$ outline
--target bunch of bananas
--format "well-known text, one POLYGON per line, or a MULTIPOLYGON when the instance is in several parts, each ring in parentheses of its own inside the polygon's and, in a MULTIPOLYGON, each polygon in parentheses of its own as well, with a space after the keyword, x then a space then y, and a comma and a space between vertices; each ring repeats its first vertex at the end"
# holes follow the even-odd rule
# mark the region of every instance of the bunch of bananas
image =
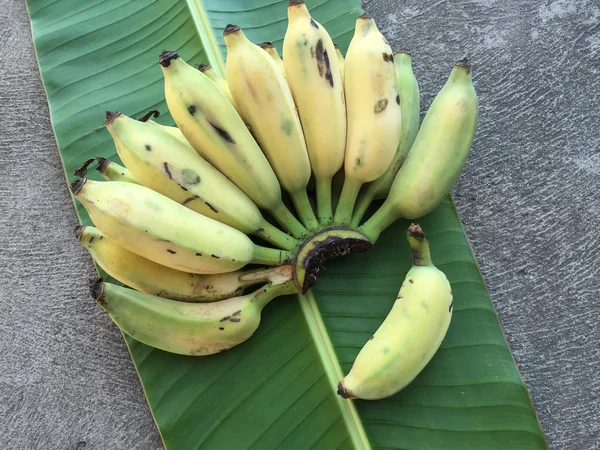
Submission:
MULTIPOLYGON (((130 288, 98 280, 91 289, 96 300, 124 332, 142 342, 166 351, 187 355, 210 355, 247 341, 259 325, 262 308, 276 297, 308 290, 316 280, 319 269, 330 258, 370 249, 385 228, 399 218, 416 219, 433 210, 450 191, 465 163, 474 136, 477 117, 477 101, 467 60, 457 62, 419 127, 419 90, 409 52, 394 53, 370 16, 359 16, 345 59, 322 25, 313 19, 302 0, 290 0, 282 59, 269 41, 257 46, 249 41, 239 27, 229 24, 223 32, 227 50, 225 79, 206 65, 190 66, 174 51, 164 51, 158 60, 164 76, 166 102, 177 127, 164 126, 152 121, 159 111, 151 111, 138 121, 118 112, 107 112, 105 125, 113 139, 122 165, 99 157, 98 169, 107 182, 85 179, 91 159, 75 172, 80 178, 72 184, 72 192, 86 209, 95 226, 78 226, 76 237, 105 272, 130 288), (386 199, 367 221, 362 220, 374 199, 386 199)), ((452 294, 446 276, 432 265, 427 240, 418 225, 412 225, 407 235, 415 260, 389 316, 360 353, 349 375, 339 383, 339 394, 347 398, 376 399, 393 394, 410 382, 433 356, 448 328, 452 311, 452 294)))

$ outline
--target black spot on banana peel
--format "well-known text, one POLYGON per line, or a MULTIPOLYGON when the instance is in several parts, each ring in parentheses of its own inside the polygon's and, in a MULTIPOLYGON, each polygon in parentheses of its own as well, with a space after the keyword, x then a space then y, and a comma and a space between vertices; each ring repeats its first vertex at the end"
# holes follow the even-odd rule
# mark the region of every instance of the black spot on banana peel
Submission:
POLYGON ((377 114, 382 112, 387 108, 388 104, 388 100, 386 99, 381 99, 375 104, 374 109, 374 113, 377 114))
POLYGON ((182 204, 182 205, 186 205, 186 204, 190 203, 190 202, 200 198, 198 195, 193 195, 193 196, 186 199, 185 200, 182 204))
POLYGON ((400 97, 398 94, 396 97, 396 102, 399 106, 400 104, 400 97))
POLYGON ((164 162, 164 169, 166 174, 168 175, 169 179, 172 179, 172 175, 171 173, 167 162, 164 162))
POLYGON ((311 18, 310 21, 311 24, 314 28, 319 29, 319 27, 317 23, 311 18))
POLYGON ((219 211, 212 205, 208 202, 205 201, 205 203, 214 213, 218 213, 219 211))
POLYGON ((159 57, 159 62, 161 66, 165 67, 169 67, 171 61, 176 59, 180 57, 179 56, 176 51, 170 51, 164 50, 159 57))
POLYGON ((196 112, 197 108, 195 105, 190 105, 187 109, 189 113, 189 114, 193 116, 196 112))
POLYGON ((385 52, 381 55, 383 55, 383 60, 386 62, 394 62, 394 58, 393 54, 385 53, 385 52))
POLYGON ((83 178, 87 174, 87 170, 90 164, 95 161, 95 158, 92 158, 87 160, 82 164, 82 166, 76 169, 75 168, 74 175, 83 178))
POLYGON ((221 128, 215 125, 209 121, 209 123, 222 139, 231 144, 235 144, 235 142, 229 133, 221 128))
POLYGON ((317 65, 320 76, 325 78, 327 80, 331 87, 333 87, 334 83, 331 70, 329 58, 327 51, 324 48, 322 39, 318 39, 315 50, 315 57, 317 61, 317 65))

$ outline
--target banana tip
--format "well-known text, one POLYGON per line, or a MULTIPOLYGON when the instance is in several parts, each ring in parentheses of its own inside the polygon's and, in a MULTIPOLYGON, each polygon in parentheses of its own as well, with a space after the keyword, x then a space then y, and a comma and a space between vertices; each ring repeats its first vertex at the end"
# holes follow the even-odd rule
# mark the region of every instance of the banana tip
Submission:
POLYGON ((200 72, 204 72, 210 69, 210 66, 205 64, 199 64, 198 66, 197 64, 197 68, 200 72))
POLYGON ((288 7, 291 6, 301 5, 305 3, 304 2, 303 0, 290 0, 288 4, 288 7))
POLYGON ((104 173, 108 166, 111 162, 111 160, 101 157, 97 157, 96 159, 98 163, 98 165, 96 169, 102 174, 104 173))
POLYGON ((365 13, 362 14, 362 15, 358 17, 358 19, 363 20, 371 20, 372 18, 373 17, 365 13))
POLYGON ((87 160, 82 164, 82 166, 78 168, 74 171, 74 175, 80 177, 85 177, 89 165, 96 159, 92 158, 87 160))
POLYGON ((169 67, 172 60, 179 58, 178 52, 165 50, 160 54, 159 58, 159 62, 162 67, 169 67))
POLYGON ((471 65, 466 57, 456 62, 455 65, 456 67, 460 67, 465 69, 468 71, 472 70, 471 69, 471 65))
POLYGON ((115 112, 110 111, 106 111, 106 116, 105 125, 110 125, 115 119, 121 115, 121 113, 117 111, 115 112))
POLYGON ((266 41, 260 44, 261 48, 265 49, 270 48, 274 48, 274 47, 273 43, 269 41, 266 41))
POLYGON ((236 25, 232 24, 228 24, 225 28, 223 32, 223 34, 224 36, 229 34, 234 33, 240 30, 240 27, 236 25))
POLYGON ((350 391, 346 389, 341 380, 341 382, 338 383, 338 387, 337 394, 346 399, 350 399, 354 398, 354 397, 350 391))
POLYGON ((90 293, 93 299, 97 302, 102 306, 104 307, 103 304, 104 285, 102 278, 98 278, 91 283, 90 288, 90 293))
POLYGON ((405 54, 411 57, 412 57, 412 53, 409 51, 405 49, 401 49, 397 51, 396 50, 395 55, 405 54))
POLYGON ((422 240, 426 237, 423 231, 419 225, 417 224, 411 224, 408 229, 407 233, 412 237, 413 237, 418 240, 422 240))
POLYGON ((76 241, 80 241, 84 230, 87 227, 84 225, 77 225, 74 229, 76 239, 78 240, 76 241))
POLYGON ((75 180, 70 186, 72 193, 76 196, 80 191, 84 185, 87 181, 87 179, 85 178, 80 178, 82 179, 75 180))

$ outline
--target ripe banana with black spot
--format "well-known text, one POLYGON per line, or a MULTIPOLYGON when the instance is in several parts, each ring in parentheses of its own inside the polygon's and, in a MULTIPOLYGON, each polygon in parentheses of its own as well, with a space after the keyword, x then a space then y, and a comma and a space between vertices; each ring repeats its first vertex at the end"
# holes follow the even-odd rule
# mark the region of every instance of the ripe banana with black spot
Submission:
POLYGON ((345 172, 345 181, 334 219, 334 223, 346 225, 350 223, 355 202, 362 185, 375 180, 385 173, 393 159, 400 140, 401 112, 399 95, 397 90, 393 55, 390 47, 371 17, 364 15, 357 18, 355 32, 348 49, 344 65, 348 126, 344 166, 345 172))
POLYGON ((249 339, 259 326, 262 309, 274 298, 296 292, 293 282, 266 286, 250 294, 209 303, 193 303, 181 302, 150 295, 99 280, 92 288, 92 295, 98 303, 110 316, 113 321, 124 333, 145 344, 169 352, 183 355, 200 356, 218 353, 240 344, 249 339))
POLYGON ((272 42, 265 41, 259 46, 265 50, 268 55, 273 59, 281 71, 281 72, 285 77, 285 71, 283 61, 280 56, 277 50, 274 46, 272 42))
POLYGON ((366 190, 359 195, 354 211, 351 226, 357 227, 374 198, 385 198, 388 194, 395 177, 398 171, 406 159, 416 137, 419 128, 420 106, 420 95, 418 83, 412 69, 412 55, 407 52, 396 52, 394 60, 397 86, 400 98, 401 115, 400 142, 393 160, 383 175, 368 185, 366 190))
POLYGON ((297 0, 291 0, 288 6, 288 25, 283 45, 283 59, 286 78, 295 102, 302 126, 313 172, 316 181, 317 213, 319 221, 323 226, 332 222, 331 191, 331 183, 333 177, 343 165, 346 140, 346 107, 341 72, 333 43, 325 28, 311 17, 304 2, 297 0))
POLYGON ((206 76, 184 62, 176 52, 166 51, 160 55, 160 63, 165 81, 165 95, 169 110, 178 127, 195 150, 223 174, 232 181, 260 207, 268 211, 277 221, 297 238, 306 237, 307 231, 285 206, 282 200, 280 187, 276 176, 267 159, 248 130, 238 113, 215 83, 206 76))
POLYGON ((309 230, 316 230, 319 225, 310 204, 306 190, 311 174, 311 167, 301 126, 292 95, 284 77, 274 60, 258 46, 250 42, 238 26, 228 25, 223 33, 227 49, 226 74, 231 91, 242 119, 248 124, 253 135, 267 157, 283 189, 290 194, 300 219, 309 230))
POLYGON ((270 267, 265 269, 243 270, 221 274, 209 275, 194 274, 180 271, 158 264, 126 249, 105 235, 98 228, 87 226, 78 226, 75 231, 78 242, 89 251, 95 262, 109 275, 128 286, 145 293, 175 300, 194 302, 203 302, 220 300, 241 294, 244 288, 257 284, 267 282, 283 283, 292 279, 292 271, 290 265, 270 267))
POLYGON ((396 176, 386 200, 371 218, 359 228, 375 243, 382 231, 399 218, 416 219, 432 211, 450 192, 465 164, 475 133, 478 111, 477 97, 472 81, 471 68, 467 61, 463 60, 456 63, 447 82, 432 103, 422 123, 408 156, 396 176))
POLYGON ((120 158, 142 184, 201 214, 231 226, 247 234, 254 234, 286 250, 293 250, 299 245, 298 241, 283 232, 266 221, 250 198, 221 173, 206 161, 188 145, 184 144, 174 136, 175 131, 169 132, 168 127, 134 120, 121 113, 107 113, 106 127, 113 138, 120 158))
POLYGON ((350 372, 338 385, 338 394, 345 398, 356 398, 372 400, 388 397, 396 393, 408 385, 426 366, 439 348, 446 334, 451 320, 453 307, 453 298, 450 284, 446 276, 432 264, 428 242, 419 225, 411 225, 407 233, 407 237, 413 256, 413 265, 407 274, 392 309, 380 327, 359 353, 350 372))
POLYGON ((94 225, 110 238, 127 249, 159 264, 186 272, 208 274, 230 272, 237 270, 249 263, 272 265, 280 265, 293 258, 291 253, 259 246, 255 244, 243 233, 229 226, 199 214, 164 196, 146 187, 124 182, 98 182, 81 178, 72 184, 73 193, 86 209, 94 225))

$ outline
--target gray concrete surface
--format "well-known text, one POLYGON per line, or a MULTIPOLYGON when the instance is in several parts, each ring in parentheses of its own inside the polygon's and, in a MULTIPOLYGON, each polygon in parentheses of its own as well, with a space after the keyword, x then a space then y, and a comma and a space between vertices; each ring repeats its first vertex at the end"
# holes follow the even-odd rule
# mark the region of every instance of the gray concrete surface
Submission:
MULTIPOLYGON (((469 163, 455 190, 455 198, 517 362, 527 384, 551 448, 562 450, 600 449, 600 305, 598 301, 600 205, 600 5, 597 0, 479 0, 401 1, 369 0, 365 4, 395 48, 411 49, 426 106, 441 86, 452 62, 466 54, 474 61, 475 81, 480 96, 481 120, 469 163)), ((75 244, 71 231, 76 221, 50 125, 49 116, 35 60, 27 15, 22 1, 0 0, 0 111, 0 447, 4 449, 157 449, 162 447, 121 336, 105 314, 89 299, 84 281, 93 277, 93 268, 86 252, 75 244)))

